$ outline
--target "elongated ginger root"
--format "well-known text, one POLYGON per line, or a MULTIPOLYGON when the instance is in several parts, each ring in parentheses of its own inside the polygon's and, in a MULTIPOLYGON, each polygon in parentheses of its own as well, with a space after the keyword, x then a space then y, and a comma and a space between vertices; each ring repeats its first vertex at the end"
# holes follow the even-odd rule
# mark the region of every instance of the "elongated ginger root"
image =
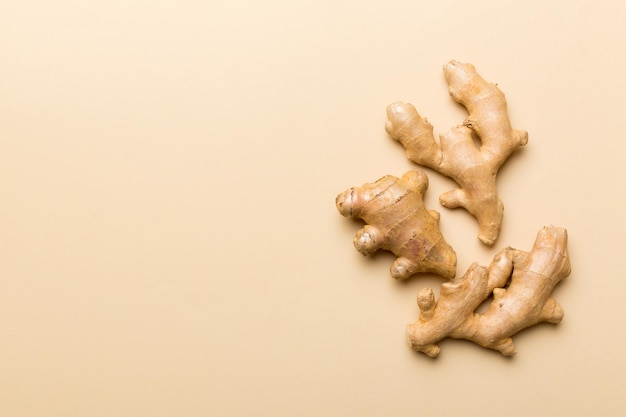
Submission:
POLYGON ((559 323, 564 315, 561 307, 550 295, 556 284, 569 275, 571 269, 567 248, 567 233, 565 229, 549 226, 540 230, 533 247, 529 253, 507 247, 496 255, 488 269, 473 263, 464 276, 451 282, 442 284, 439 300, 435 301, 432 289, 426 288, 419 293, 417 300, 421 315, 416 322, 407 326, 407 339, 412 348, 431 357, 437 357, 441 349, 435 343, 447 337, 470 340, 484 347, 494 349, 506 356, 512 356, 516 351, 511 337, 517 332, 540 322, 559 323), (493 293, 493 299, 485 314, 478 314, 473 311, 493 293))
POLYGON ((440 144, 435 141, 432 125, 425 119, 421 117, 412 105, 398 102, 390 105, 387 110, 388 121, 386 125, 387 132, 404 146, 408 158, 415 163, 429 167, 453 179, 459 184, 461 188, 443 194, 440 198, 441 204, 449 208, 463 207, 477 219, 480 229, 478 238, 487 245, 492 245, 499 235, 503 214, 503 205, 498 196, 496 188, 496 174, 500 167, 515 149, 527 143, 527 132, 513 129, 510 124, 505 97, 496 85, 485 81, 476 71, 473 65, 452 61, 444 66, 444 74, 449 84, 449 92, 453 99, 464 106, 470 112, 463 124, 440 136, 440 144), (480 138, 482 145, 479 149, 473 141, 472 132, 480 138))
POLYGON ((399 178, 389 175, 371 183, 349 189, 337 196, 336 205, 339 212, 344 216, 363 219, 367 224, 356 235, 354 242, 356 249, 364 255, 370 255, 380 249, 391 251, 399 258, 390 267, 391 276, 396 279, 404 279, 418 272, 433 272, 449 279, 454 278, 456 271, 456 253, 445 241, 439 229, 439 213, 433 210, 427 210, 424 205, 423 196, 428 186, 428 179, 422 171, 409 171, 399 178))

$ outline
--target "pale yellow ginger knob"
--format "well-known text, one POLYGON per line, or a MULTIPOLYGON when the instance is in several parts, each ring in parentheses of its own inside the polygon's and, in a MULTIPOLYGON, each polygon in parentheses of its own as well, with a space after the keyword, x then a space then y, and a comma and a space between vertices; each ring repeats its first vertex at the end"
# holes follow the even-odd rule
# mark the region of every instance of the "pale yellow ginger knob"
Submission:
POLYGON ((470 340, 481 346, 499 351, 502 355, 512 356, 515 352, 512 336, 521 330, 541 322, 559 323, 563 316, 563 310, 551 294, 555 286, 570 274, 571 269, 567 246, 567 233, 565 229, 553 226, 541 228, 530 252, 507 248, 498 253, 488 268, 474 263, 463 276, 452 281, 442 284, 439 299, 435 300, 432 291, 427 288, 422 290, 417 299, 420 315, 417 321, 407 326, 407 337, 409 345, 414 349, 435 358, 439 353, 438 342, 446 337, 470 340), (493 294, 493 298, 486 313, 475 313, 476 309, 493 294))
POLYGON ((362 219, 367 224, 355 235, 354 244, 357 250, 365 255, 369 255, 381 249, 394 253, 398 258, 391 267, 391 275, 396 279, 404 279, 419 272, 431 272, 449 279, 454 278, 456 271, 456 255, 453 249, 446 243, 439 229, 439 212, 425 209, 423 195, 428 186, 428 179, 422 171, 409 171, 400 178, 389 175, 360 187, 353 187, 338 195, 336 199, 337 209, 343 216, 362 219))
POLYGON ((444 66, 444 74, 449 84, 449 91, 454 100, 463 105, 468 111, 468 116, 462 124, 441 135, 438 144, 435 139, 432 126, 425 118, 421 117, 411 104, 396 102, 388 107, 386 129, 392 138, 400 142, 405 148, 407 157, 415 163, 432 168, 440 173, 453 179, 459 184, 460 188, 443 194, 440 198, 441 204, 449 208, 463 207, 475 217, 479 224, 479 240, 488 245, 492 245, 499 236, 502 222, 504 207, 498 196, 496 185, 496 174, 501 166, 515 149, 526 144, 528 139, 527 132, 513 129, 509 119, 505 97, 497 86, 484 80, 476 71, 473 65, 452 61, 444 66), (474 144, 473 133, 481 140, 481 146, 474 144))

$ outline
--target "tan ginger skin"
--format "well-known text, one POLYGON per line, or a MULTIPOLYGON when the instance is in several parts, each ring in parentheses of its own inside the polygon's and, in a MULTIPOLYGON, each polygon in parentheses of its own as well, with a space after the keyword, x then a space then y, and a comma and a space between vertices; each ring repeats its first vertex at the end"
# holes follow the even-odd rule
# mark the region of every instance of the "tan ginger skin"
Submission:
POLYGON ((453 179, 459 184, 460 188, 443 194, 440 198, 441 204, 449 208, 463 207, 477 219, 480 229, 478 237, 484 244, 491 245, 495 242, 500 232, 503 215, 503 205, 497 194, 496 183, 496 175, 500 167, 515 149, 526 144, 528 139, 527 132, 513 129, 509 120, 505 96, 496 85, 485 81, 476 71, 473 65, 452 61, 444 66, 444 74, 449 84, 449 92, 453 99, 464 106, 469 114, 463 124, 440 136, 439 144, 435 141, 432 125, 425 119, 421 117, 412 105, 398 102, 390 105, 387 110, 388 121, 385 128, 392 138, 398 141, 404 146, 408 158, 415 163, 429 167, 453 179), (472 132, 480 138, 481 144, 479 148, 473 143, 472 132))
POLYGON ((507 248, 495 256, 488 269, 473 263, 464 276, 453 281, 442 284, 439 298, 436 302, 432 289, 426 288, 419 293, 417 301, 421 314, 416 322, 407 326, 407 337, 409 345, 416 351, 420 351, 431 357, 438 356, 440 349, 436 343, 445 338, 467 339, 481 346, 497 350, 504 356, 512 356, 516 351, 511 337, 519 331, 540 322, 559 323, 564 315, 562 309, 550 294, 558 283, 569 275, 571 270, 567 247, 567 234, 566 229, 550 226, 541 229, 530 252, 507 248), (492 294, 494 298, 485 314, 475 313, 476 308, 492 294))
POLYGON ((364 255, 370 255, 380 249, 388 250, 398 257, 389 270, 394 279, 404 279, 419 272, 431 272, 452 280, 456 272, 456 253, 445 241, 439 229, 439 213, 433 210, 427 210, 424 205, 423 196, 428 186, 428 179, 422 171, 409 171, 400 178, 388 175, 373 183, 369 183, 359 187, 353 187, 338 195, 336 199, 337 210, 344 216, 363 219, 366 224, 356 235, 354 241, 355 248, 364 255))

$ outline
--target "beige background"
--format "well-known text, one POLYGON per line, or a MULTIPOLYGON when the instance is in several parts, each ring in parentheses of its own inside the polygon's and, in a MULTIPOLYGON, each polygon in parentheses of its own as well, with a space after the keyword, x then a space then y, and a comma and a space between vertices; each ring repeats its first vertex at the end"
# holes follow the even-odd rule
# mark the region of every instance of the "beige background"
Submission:
POLYGON ((625 171, 626 3, 619 1, 264 1, 69 1, 0 1, 0 415, 5 416, 495 416, 621 416, 626 410, 624 235, 625 171), (529 144, 505 165, 498 180, 507 213, 502 234, 494 248, 483 248, 475 238, 477 225, 465 211, 442 209, 436 198, 454 184, 431 171, 427 205, 441 212, 443 233, 459 254, 459 274, 475 261, 485 264, 505 245, 529 250, 540 226, 555 224, 569 229, 573 273, 554 293, 567 314, 560 326, 538 326, 515 337, 518 353, 512 360, 463 341, 444 342, 437 361, 411 351, 404 341, 404 326, 417 318, 415 297, 422 286, 439 287, 442 279, 424 275, 399 284, 387 275, 392 256, 360 257, 351 244, 358 225, 337 215, 333 198, 346 188, 412 168, 401 148, 384 133, 385 107, 394 100, 412 101, 440 132, 462 121, 465 112, 449 98, 440 67, 450 59, 473 62, 486 79, 497 82, 507 96, 514 126, 529 131, 529 144))

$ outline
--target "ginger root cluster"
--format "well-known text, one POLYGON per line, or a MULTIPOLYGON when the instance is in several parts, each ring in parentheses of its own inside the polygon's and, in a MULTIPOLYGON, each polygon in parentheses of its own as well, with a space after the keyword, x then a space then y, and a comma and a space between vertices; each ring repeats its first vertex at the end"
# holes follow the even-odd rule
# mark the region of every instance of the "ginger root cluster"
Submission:
MULTIPOLYGON (((530 253, 508 247, 498 253, 488 268, 473 263, 464 275, 456 279, 456 253, 445 240, 439 228, 440 213, 424 207, 423 197, 428 187, 428 180, 424 171, 417 169, 406 173, 400 178, 388 175, 372 183, 350 188, 336 197, 337 210, 344 216, 363 220, 365 224, 354 237, 354 247, 365 256, 382 249, 392 252, 397 258, 389 268, 392 278, 404 279, 418 273, 433 273, 450 280, 442 285, 438 301, 430 288, 422 289, 417 298, 420 314, 417 321, 407 326, 407 339, 412 348, 431 357, 438 356, 440 349, 437 343, 444 338, 462 338, 510 357, 516 351, 511 337, 521 330, 541 322, 559 323, 563 316, 563 309, 551 296, 552 290, 571 270, 567 246, 567 230, 550 225, 541 229, 530 253), (488 298, 492 301, 485 313, 476 313, 477 308, 488 298)), ((440 195, 440 203, 447 208, 463 207, 475 217, 479 226, 479 241, 492 246, 500 235, 504 206, 497 193, 496 175, 500 167, 515 150, 528 142, 528 133, 511 127, 504 95, 497 86, 484 80, 472 65, 452 61, 443 67, 451 97, 467 109, 468 115, 464 122, 435 139, 432 126, 412 105, 398 102, 391 104, 387 109, 386 132, 403 146, 409 159, 455 180, 459 188, 440 195), (481 141, 475 144, 474 135, 481 141)))

